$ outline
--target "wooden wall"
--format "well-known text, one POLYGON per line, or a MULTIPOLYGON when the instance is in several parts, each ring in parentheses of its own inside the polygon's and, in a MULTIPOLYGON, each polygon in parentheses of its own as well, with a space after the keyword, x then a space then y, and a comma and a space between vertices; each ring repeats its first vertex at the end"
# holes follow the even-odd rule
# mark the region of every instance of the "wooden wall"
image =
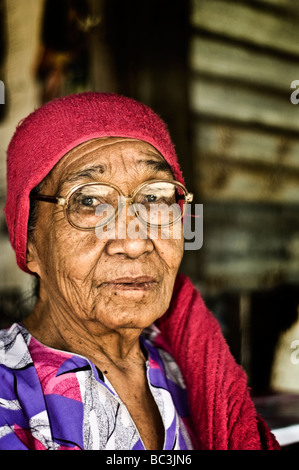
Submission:
POLYGON ((6 150, 18 123, 39 105, 39 88, 34 79, 34 67, 38 52, 39 45, 40 21, 43 5, 43 0, 2 0, 0 6, 3 17, 2 28, 3 37, 1 45, 3 52, 1 74, 0 79, 5 83, 5 105, 0 105, 2 109, 0 124, 0 328, 2 324, 2 319, 7 314, 15 314, 15 304, 17 299, 31 288, 31 277, 22 272, 17 266, 14 252, 9 242, 8 237, 4 212, 6 196, 6 150))
POLYGON ((189 95, 191 119, 194 178, 198 200, 204 203, 204 239, 202 251, 197 255, 198 271, 207 288, 247 290, 262 289, 286 282, 295 283, 299 281, 299 107, 291 102, 291 83, 299 78, 299 3, 291 0, 192 0, 190 17, 191 29, 189 55, 189 95))

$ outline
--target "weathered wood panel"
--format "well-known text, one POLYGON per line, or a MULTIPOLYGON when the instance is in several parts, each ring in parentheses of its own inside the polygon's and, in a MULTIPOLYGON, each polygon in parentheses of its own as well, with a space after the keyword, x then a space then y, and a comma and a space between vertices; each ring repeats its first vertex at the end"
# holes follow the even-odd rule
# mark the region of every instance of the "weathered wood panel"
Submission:
POLYGON ((208 37, 198 34, 194 34, 191 39, 190 44, 190 67, 192 71, 207 74, 212 77, 226 78, 231 80, 265 87, 266 91, 272 89, 290 93, 290 85, 293 80, 298 78, 298 62, 287 58, 270 55, 263 50, 259 51, 255 48, 237 43, 232 43, 218 38, 208 37))
POLYGON ((204 203, 204 232, 203 247, 199 255, 199 269, 205 286, 242 290, 265 288, 280 282, 299 282, 299 107, 291 103, 291 82, 299 79, 299 3, 288 0, 257 0, 253 2, 238 0, 193 0, 191 15, 192 34, 189 53, 190 81, 189 96, 192 115, 192 141, 195 184, 200 202, 204 203))
POLYGON ((200 160, 202 155, 213 157, 218 157, 225 158, 234 162, 240 162, 264 165, 269 165, 269 170, 277 165, 294 170, 299 169, 299 136, 286 134, 282 132, 266 132, 261 129, 244 126, 230 124, 217 121, 210 121, 203 119, 200 123, 194 120, 193 129, 194 127, 193 142, 196 156, 196 160, 200 160))
POLYGON ((195 126, 194 139, 194 151, 196 166, 196 179, 198 192, 204 200, 235 200, 292 203, 299 203, 299 139, 281 134, 267 133, 258 130, 211 122, 203 122, 195 126))
POLYGON ((298 28, 296 21, 291 21, 289 16, 278 15, 277 12, 272 12, 268 10, 264 11, 246 3, 223 0, 193 0, 192 5, 191 22, 192 26, 221 35, 268 48, 290 54, 299 55, 298 28))
POLYGON ((231 201, 277 202, 290 204, 295 203, 299 203, 299 172, 284 172, 277 168, 271 171, 267 168, 257 168, 249 165, 243 166, 231 164, 224 160, 218 160, 207 158, 202 158, 196 173, 197 177, 198 191, 201 195, 204 201, 212 200, 231 201))
POLYGON ((282 10, 289 11, 293 13, 298 13, 299 7, 298 8, 298 3, 294 0, 257 0, 256 3, 260 5, 262 5, 278 7, 282 10))
POLYGON ((221 289, 246 290, 266 288, 281 282, 299 283, 299 205, 285 206, 279 204, 229 203, 217 203, 209 202, 203 207, 204 221, 204 243, 200 258, 206 284, 221 289))
POLYGON ((232 84, 226 81, 214 80, 204 77, 193 78, 190 82, 190 101, 192 111, 199 114, 209 116, 214 116, 218 118, 234 120, 248 124, 259 124, 263 126, 274 127, 278 129, 282 129, 295 131, 299 131, 299 108, 291 103, 289 84, 286 84, 285 94, 280 95, 269 93, 249 87, 234 83, 232 84))

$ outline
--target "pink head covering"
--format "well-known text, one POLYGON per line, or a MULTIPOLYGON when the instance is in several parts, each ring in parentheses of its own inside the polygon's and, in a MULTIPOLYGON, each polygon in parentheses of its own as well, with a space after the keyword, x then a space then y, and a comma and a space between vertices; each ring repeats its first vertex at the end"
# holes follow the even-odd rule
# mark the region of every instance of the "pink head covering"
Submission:
POLYGON ((42 181, 60 159, 71 149, 84 142, 94 138, 115 136, 139 139, 148 143, 155 147, 170 165, 175 179, 184 184, 184 180, 178 163, 176 154, 165 123, 148 107, 132 99, 114 94, 87 92, 59 98, 40 107, 19 124, 8 148, 7 155, 7 196, 5 210, 10 242, 16 254, 17 263, 22 270, 30 273, 26 265, 27 229, 30 204, 29 195, 32 189, 42 181))

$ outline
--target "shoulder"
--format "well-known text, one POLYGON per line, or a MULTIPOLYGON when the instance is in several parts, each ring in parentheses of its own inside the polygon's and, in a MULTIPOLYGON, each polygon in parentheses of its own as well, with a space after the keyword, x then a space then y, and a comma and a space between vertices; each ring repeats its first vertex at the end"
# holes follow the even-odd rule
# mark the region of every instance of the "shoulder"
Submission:
POLYGON ((19 369, 25 367, 31 360, 30 354, 28 349, 28 345, 31 338, 31 335, 19 324, 15 323, 9 328, 0 330, 0 365, 8 367, 6 368, 19 369))

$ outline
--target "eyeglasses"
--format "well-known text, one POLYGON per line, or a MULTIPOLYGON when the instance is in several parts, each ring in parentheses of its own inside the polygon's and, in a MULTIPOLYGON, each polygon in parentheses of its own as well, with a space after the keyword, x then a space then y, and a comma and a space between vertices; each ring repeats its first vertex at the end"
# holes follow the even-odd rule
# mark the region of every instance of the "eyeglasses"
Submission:
POLYGON ((121 208, 128 203, 131 206, 132 212, 141 221, 149 226, 163 227, 172 225, 183 217, 186 204, 192 202, 193 198, 193 194, 188 192, 184 185, 176 181, 162 180, 150 180, 141 184, 134 190, 130 196, 126 197, 119 188, 111 183, 102 182, 97 184, 93 182, 77 185, 70 189, 67 193, 65 197, 40 195, 30 195, 31 199, 57 204, 63 207, 64 214, 71 226, 80 230, 91 230, 109 224, 116 216, 121 208))

